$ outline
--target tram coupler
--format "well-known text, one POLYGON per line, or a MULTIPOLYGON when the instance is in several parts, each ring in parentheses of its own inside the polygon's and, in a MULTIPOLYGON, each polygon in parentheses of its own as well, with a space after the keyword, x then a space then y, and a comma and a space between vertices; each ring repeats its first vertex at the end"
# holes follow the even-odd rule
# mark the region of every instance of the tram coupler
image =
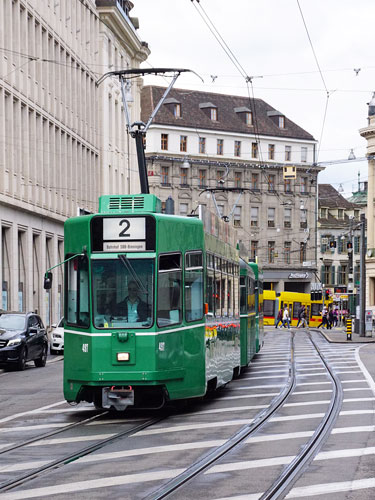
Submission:
POLYGON ((117 386, 113 386, 109 387, 104 387, 102 390, 102 407, 107 409, 114 408, 119 411, 123 411, 129 406, 134 406, 134 391, 132 386, 119 387, 117 386))

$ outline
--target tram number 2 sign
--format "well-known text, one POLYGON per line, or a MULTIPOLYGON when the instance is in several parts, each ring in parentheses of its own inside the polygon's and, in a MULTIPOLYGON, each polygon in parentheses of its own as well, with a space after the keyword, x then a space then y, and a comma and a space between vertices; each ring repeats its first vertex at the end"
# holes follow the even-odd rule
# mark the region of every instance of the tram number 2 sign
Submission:
POLYGON ((130 218, 123 217, 119 218, 103 218, 103 242, 104 250, 111 251, 135 250, 134 244, 127 244, 127 242, 133 242, 137 241, 137 250, 144 250, 146 237, 146 219, 143 217, 130 218))

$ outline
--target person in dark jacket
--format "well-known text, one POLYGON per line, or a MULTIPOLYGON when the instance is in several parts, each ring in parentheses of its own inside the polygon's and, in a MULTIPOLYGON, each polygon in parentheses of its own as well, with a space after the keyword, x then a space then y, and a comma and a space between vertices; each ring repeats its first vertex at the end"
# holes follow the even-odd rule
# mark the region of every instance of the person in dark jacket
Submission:
POLYGON ((135 281, 130 281, 128 284, 128 296, 122 301, 116 305, 116 315, 124 316, 129 323, 142 322, 147 321, 149 314, 148 307, 146 303, 141 300, 138 296, 139 292, 139 287, 135 281))
POLYGON ((300 323, 302 319, 302 315, 305 309, 305 306, 303 305, 299 308, 298 313, 298 321, 296 327, 298 328, 300 323))
POLYGON ((284 310, 280 309, 277 316, 275 327, 276 328, 278 327, 279 323, 282 323, 283 311, 284 310))

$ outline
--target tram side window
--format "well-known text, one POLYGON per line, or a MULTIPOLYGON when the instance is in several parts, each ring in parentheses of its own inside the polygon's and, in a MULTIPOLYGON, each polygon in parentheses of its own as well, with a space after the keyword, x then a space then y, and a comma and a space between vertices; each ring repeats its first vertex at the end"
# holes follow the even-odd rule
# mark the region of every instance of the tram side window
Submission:
POLYGON ((65 316, 68 324, 74 325, 87 328, 89 325, 90 316, 89 311, 89 286, 88 263, 87 257, 76 257, 66 263, 68 279, 66 281, 66 312, 65 316))
POLYGON ((298 313, 301 307, 301 302, 294 302, 293 305, 293 314, 292 318, 294 319, 298 319, 298 313))
POLYGON ((182 319, 181 294, 182 271, 181 268, 181 254, 167 254, 159 256, 158 289, 157 320, 158 326, 165 326, 180 323, 182 319))
POLYGON ((203 257, 202 252, 190 252, 186 254, 185 261, 185 318, 187 322, 199 320, 203 318, 203 257))
POLYGON ((241 275, 240 280, 240 313, 243 314, 247 314, 247 298, 246 281, 246 277, 241 275))
POLYGON ((322 308, 322 304, 316 303, 312 303, 311 306, 311 316, 320 316, 322 308))
POLYGON ((248 312, 250 313, 254 313, 255 311, 255 280, 249 277, 248 280, 248 312))

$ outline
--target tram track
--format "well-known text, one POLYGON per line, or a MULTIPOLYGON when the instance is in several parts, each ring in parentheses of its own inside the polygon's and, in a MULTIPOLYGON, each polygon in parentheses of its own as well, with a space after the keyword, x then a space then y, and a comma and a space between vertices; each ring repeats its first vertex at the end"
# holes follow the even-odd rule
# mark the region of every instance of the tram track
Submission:
MULTIPOLYGON (((138 432, 148 428, 168 418, 169 413, 145 421, 133 427, 106 438, 74 452, 66 455, 18 476, 14 478, 0 483, 0 493, 2 493, 23 485, 28 482, 44 474, 75 461, 98 450, 107 445, 119 439, 127 438, 138 432)), ((62 432, 77 426, 86 424, 103 415, 101 414, 65 427, 58 430, 62 432)), ((58 433, 57 431, 40 436, 23 443, 11 449, 16 449, 58 433)), ((4 454, 10 450, 4 450, 4 454)))
MULTIPOLYGON (((291 343, 291 360, 288 381, 283 391, 273 400, 268 408, 256 416, 252 423, 245 426, 223 444, 204 457, 188 467, 185 471, 175 477, 147 496, 143 500, 161 500, 176 492, 184 485, 200 474, 203 473, 247 439, 252 436, 268 423, 274 414, 281 409, 288 399, 292 395, 296 385, 296 372, 294 350, 294 332, 292 332, 291 343)), ((339 378, 330 367, 310 333, 308 333, 309 339, 322 361, 331 380, 333 389, 328 409, 308 442, 302 447, 301 451, 285 468, 281 474, 259 498, 261 500, 275 500, 279 498, 284 498, 285 494, 289 491, 322 446, 329 434, 339 414, 343 398, 343 392, 339 378)))

